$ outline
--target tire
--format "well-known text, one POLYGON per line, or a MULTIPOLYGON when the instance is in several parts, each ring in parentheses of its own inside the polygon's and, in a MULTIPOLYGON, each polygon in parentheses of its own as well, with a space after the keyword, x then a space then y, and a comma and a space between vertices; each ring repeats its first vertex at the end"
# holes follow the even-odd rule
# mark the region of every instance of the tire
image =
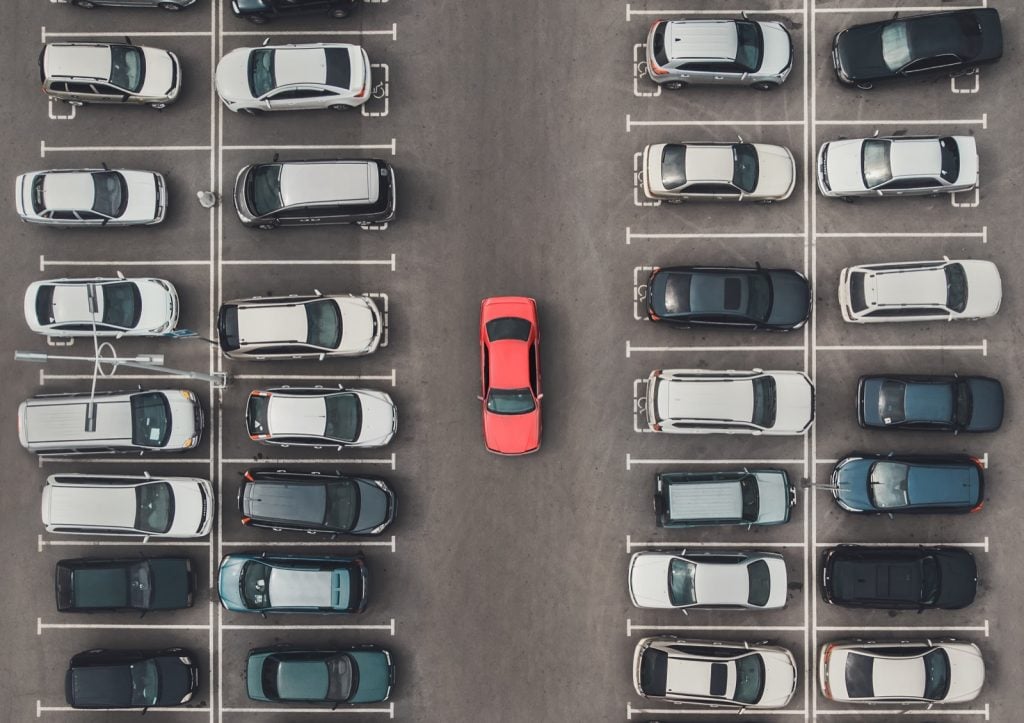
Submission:
POLYGON ((850 196, 840 196, 840 199, 845 202, 851 204, 855 203, 855 198, 850 196))
POLYGON ((870 90, 874 88, 873 83, 869 82, 862 82, 855 84, 858 89, 865 90, 870 90))
POLYGON ((149 104, 151 108, 158 110, 163 110, 167 107, 167 103, 163 102, 159 102, 157 103, 153 103, 149 104))
POLYGON ((69 106, 78 107, 83 107, 85 103, 81 101, 77 101, 67 100, 63 102, 67 103, 69 106))
POLYGON ((263 230, 271 230, 275 228, 277 224, 269 223, 262 224, 258 224, 257 228, 263 230))
POLYGON ((78 7, 86 9, 94 9, 97 5, 89 0, 71 0, 72 4, 78 7))
POLYGON ((247 20, 251 23, 259 25, 267 24, 269 20, 265 15, 249 15, 245 16, 247 20))
POLYGON ((335 104, 328 107, 330 110, 342 112, 351 110, 353 107, 342 104, 335 104))
POLYGON ((259 109, 251 108, 242 108, 241 111, 251 116, 256 117, 260 116, 263 112, 259 109))
POLYGON ((179 11, 183 9, 182 6, 175 3, 167 2, 158 3, 158 8, 168 11, 179 11))
POLYGON ((330 17, 337 19, 343 19, 348 17, 351 13, 350 9, 342 8, 334 8, 329 13, 330 17))
POLYGON ((763 206, 769 206, 773 204, 774 200, 769 199, 766 199, 758 201, 756 203, 763 206))
POLYGON ((668 90, 680 90, 685 88, 688 84, 682 81, 669 81, 660 85, 664 88, 668 90))
POLYGON ((762 91, 771 91, 776 89, 780 86, 776 83, 770 82, 765 81, 752 84, 751 87, 757 90, 762 91))

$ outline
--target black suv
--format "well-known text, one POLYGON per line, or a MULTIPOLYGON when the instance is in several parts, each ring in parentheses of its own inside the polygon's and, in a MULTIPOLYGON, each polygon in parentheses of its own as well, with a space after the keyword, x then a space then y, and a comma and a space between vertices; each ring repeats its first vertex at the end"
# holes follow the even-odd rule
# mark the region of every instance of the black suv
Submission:
POLYGON ((313 14, 324 14, 330 17, 339 19, 348 17, 359 4, 359 0, 232 0, 231 5, 234 15, 256 24, 264 24, 275 18, 281 17, 286 18, 294 15, 313 14))
POLYGON ((876 609, 907 609, 921 611, 928 609, 958 609, 966 607, 974 601, 977 588, 977 570, 974 556, 966 549, 955 547, 870 547, 854 545, 840 545, 826 551, 823 558, 822 596, 826 602, 842 606, 876 609))
POLYGON ((190 558, 167 557, 163 558, 93 559, 86 558, 62 560, 57 563, 55 574, 55 588, 57 607, 60 612, 124 611, 129 610, 141 611, 181 609, 192 607, 196 585, 196 579, 190 558))
POLYGON ((189 702, 198 688, 200 673, 190 652, 180 647, 162 650, 109 650, 95 649, 80 653, 71 658, 66 675, 65 690, 67 704, 74 708, 115 709, 179 706, 189 702))

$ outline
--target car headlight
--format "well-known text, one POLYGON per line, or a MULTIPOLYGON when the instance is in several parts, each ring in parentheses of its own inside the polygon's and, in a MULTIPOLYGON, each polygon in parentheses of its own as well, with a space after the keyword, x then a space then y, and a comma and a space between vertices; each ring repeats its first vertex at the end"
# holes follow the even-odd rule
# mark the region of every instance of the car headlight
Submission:
POLYGON ((195 394, 188 390, 179 390, 183 398, 193 401, 196 399, 195 394))
POLYGON ((186 440, 185 441, 182 446, 183 449, 188 449, 192 447, 195 443, 195 439, 190 438, 186 440))

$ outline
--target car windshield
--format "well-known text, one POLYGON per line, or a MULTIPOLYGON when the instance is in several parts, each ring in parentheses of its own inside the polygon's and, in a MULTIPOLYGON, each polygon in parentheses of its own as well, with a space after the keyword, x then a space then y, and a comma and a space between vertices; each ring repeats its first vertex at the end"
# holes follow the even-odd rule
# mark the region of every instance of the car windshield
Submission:
POLYGON ((893 380, 888 380, 883 382, 878 398, 879 416, 886 424, 899 423, 905 421, 905 402, 906 384, 902 382, 893 380))
POLYGON ((140 485, 136 489, 136 509, 135 528, 150 533, 165 533, 169 531, 173 521, 174 511, 174 498, 171 486, 165 482, 140 485))
POLYGON ((749 72, 755 71, 760 67, 763 48, 762 32, 758 23, 746 21, 736 21, 738 40, 736 63, 749 72))
POLYGON ((751 605, 762 607, 768 603, 771 591, 771 577, 768 565, 764 560, 757 560, 747 565, 749 590, 747 602, 751 605))
POLYGON ((753 380, 753 408, 752 423, 762 428, 770 428, 774 426, 776 419, 776 385, 773 377, 760 377, 753 380))
POLYGON ((941 156, 941 167, 940 174, 942 178, 953 184, 958 178, 960 170, 960 155, 958 146, 954 138, 950 137, 943 137, 939 141, 941 156))
POLYGON ((325 299, 305 304, 307 319, 307 343, 321 348, 335 349, 339 346, 342 335, 342 320, 339 307, 335 301, 329 299, 325 299))
POLYGON ((132 664, 130 670, 132 691, 131 696, 131 705, 138 707, 147 707, 155 705, 158 699, 159 674, 156 662, 150 659, 132 664))
POLYGON ((139 48, 126 45, 113 45, 111 49, 111 63, 110 82, 116 86, 134 93, 141 89, 144 81, 145 71, 145 57, 139 48))
POLYGON ((251 610, 261 610, 270 606, 269 583, 271 572, 270 566, 254 560, 250 560, 243 565, 239 581, 240 594, 246 607, 251 610))
POLYGON ((941 579, 940 568, 938 562, 934 556, 930 555, 921 558, 921 600, 923 603, 932 604, 936 602, 940 591, 941 579))
POLYGON ((261 676, 262 689, 265 696, 271 699, 278 699, 279 695, 277 682, 278 678, 278 672, 282 662, 272 656, 264 660, 261 676))
POLYGON ((744 521, 753 522, 757 520, 759 512, 759 491, 756 480, 753 476, 745 476, 740 481, 742 501, 742 517, 744 521))
POLYGON ((696 566, 692 563, 683 559, 673 558, 670 563, 668 574, 668 588, 671 604, 678 606, 691 605, 696 602, 695 583, 696 566))
POLYGON ((326 415, 325 430, 325 436, 346 442, 352 442, 357 439, 361 428, 361 405, 356 395, 351 393, 343 393, 328 396, 324 398, 326 415))
POLYGON ((358 687, 358 670, 349 656, 345 654, 340 654, 330 658, 325 661, 328 672, 328 687, 326 699, 332 701, 347 701, 358 687))
POLYGON ((122 174, 110 171, 92 173, 92 177, 94 185, 94 198, 92 210, 105 216, 113 218, 117 218, 124 214, 128 201, 128 190, 126 182, 122 174))
POLYGON ((344 479, 327 486, 326 507, 323 525, 332 529, 349 530, 354 526, 358 515, 360 498, 358 485, 352 480, 344 479))
POLYGON ((967 304, 968 292, 967 281, 965 271, 963 265, 956 263, 946 265, 945 270, 947 293, 947 299, 946 303, 947 307, 956 312, 960 313, 964 311, 967 304))
POLYGON ((736 685, 733 698, 737 702, 744 704, 753 704, 759 701, 763 693, 765 682, 765 666, 760 654, 752 653, 736 660, 736 685))
POLYGON ((669 144, 664 147, 662 158, 662 182, 665 188, 670 190, 678 188, 686 183, 685 164, 685 145, 677 144, 669 144))
POLYGON ((248 74, 250 92, 255 99, 261 97, 276 87, 274 60, 276 51, 269 49, 256 49, 250 52, 248 74))
POLYGON ((268 164, 255 167, 250 173, 249 182, 249 199, 255 215, 262 216, 282 208, 284 204, 281 194, 281 178, 282 168, 280 164, 268 164))
POLYGON ((102 322, 109 325, 124 329, 132 329, 136 327, 141 317, 142 310, 141 295, 136 284, 128 282, 102 284, 103 306, 102 322))
POLYGON ((150 565, 146 562, 141 562, 131 566, 128 577, 129 585, 129 597, 130 605, 135 608, 144 609, 149 607, 152 589, 150 570, 150 565))
POLYGON ((882 32, 882 53, 884 62, 891 72, 897 72, 911 61, 911 49, 907 23, 900 21, 888 23, 882 32))
POLYGON ((171 415, 169 403, 162 393, 151 392, 147 393, 136 394, 131 397, 132 429, 132 440, 135 445, 151 447, 162 447, 166 445, 171 432, 171 415))
POLYGON ((754 191, 757 186, 759 171, 757 151, 752 144, 740 143, 732 146, 733 151, 734 169, 732 183, 744 192, 750 193, 754 191))
POLYGON ((520 389, 491 389, 487 398, 487 408, 490 412, 509 415, 530 413, 535 409, 535 405, 532 393, 528 387, 520 389))
POLYGON ((929 700, 943 700, 949 691, 951 670, 948 655, 945 650, 938 648, 931 651, 924 656, 923 661, 925 672, 925 688, 923 697, 929 700))
POLYGON ((874 657, 860 654, 852 651, 847 658, 845 673, 845 681, 848 695, 852 698, 868 698, 874 696, 873 681, 873 671, 874 657))
POLYGON ((879 461, 872 466, 869 478, 869 495, 874 507, 879 509, 902 508, 909 504, 908 487, 909 466, 905 464, 886 461, 879 461))
POLYGON ((890 163, 891 141, 870 139, 864 141, 862 148, 862 176, 866 188, 873 188, 887 182, 892 179, 891 163, 890 163))
POLYGON ((772 285, 767 274, 761 273, 747 275, 746 283, 748 296, 746 314, 749 318, 761 321, 767 321, 771 313, 773 301, 772 285))

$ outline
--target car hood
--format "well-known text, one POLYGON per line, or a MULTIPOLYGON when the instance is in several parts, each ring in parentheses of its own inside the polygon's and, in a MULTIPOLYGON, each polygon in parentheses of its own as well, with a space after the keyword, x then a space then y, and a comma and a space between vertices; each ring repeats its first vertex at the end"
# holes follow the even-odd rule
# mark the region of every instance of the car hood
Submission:
POLYGON ((874 511, 868 492, 868 477, 875 460, 854 457, 841 460, 835 467, 832 481, 835 488, 834 493, 837 500, 842 506, 858 511, 874 511))
POLYGON ((189 563, 187 559, 179 558, 157 558, 149 560, 151 575, 151 591, 150 609, 179 609, 187 606, 190 594, 194 592, 192 575, 189 568, 189 563))
POLYGON ((968 643, 946 643, 942 645, 948 657, 951 670, 949 688, 943 703, 955 703, 971 701, 977 697, 984 683, 985 677, 985 668, 983 659, 977 647, 968 643))
POLYGON ((520 454, 536 450, 540 443, 540 409, 538 405, 533 411, 522 414, 496 414, 484 409, 483 424, 486 446, 492 451, 504 454, 520 454))
POLYGON ((972 403, 970 420, 966 420, 965 429, 971 432, 989 432, 997 430, 1002 424, 1004 412, 1004 397, 1002 385, 999 381, 985 377, 971 377, 964 380, 971 392, 972 403))
POLYGON ((759 651, 764 662, 765 674, 765 683, 761 698, 757 703, 757 707, 776 708, 785 706, 793 695, 797 678, 797 672, 794 658, 788 651, 776 649, 759 651))
MULTIPOLYGON (((197 425, 196 408, 199 404, 198 400, 187 399, 176 390, 170 390, 164 393, 170 405, 171 429, 165 449, 171 450, 182 449, 186 441, 200 436, 201 430, 197 425)), ((193 444, 189 449, 194 449, 197 445, 193 444)))
POLYGON ((393 511, 393 505, 391 496, 375 484, 371 482, 359 480, 359 514, 352 531, 356 533, 367 532, 390 521, 393 511))
POLYGON ((643 152, 643 166, 644 182, 647 186, 649 190, 655 193, 664 193, 668 190, 664 186, 662 170, 662 160, 665 148, 667 144, 654 144, 646 146, 643 152))
POLYGON ((773 300, 767 323, 772 325, 794 327, 806 321, 810 313, 811 299, 809 285, 805 277, 798 273, 786 271, 774 271, 769 273, 772 285, 773 300))
POLYGON ((934 551, 940 568, 940 594, 936 603, 937 607, 945 609, 958 609, 968 606, 974 601, 977 590, 977 568, 974 556, 966 550, 957 548, 934 551))
POLYGON ((1000 307, 1002 298, 1002 288, 1001 279, 998 269, 993 262, 979 260, 956 261, 963 267, 966 275, 968 295, 963 315, 970 318, 982 318, 991 316, 997 313, 1000 307))
POLYGON ((137 171, 121 171, 128 188, 128 202, 124 212, 119 221, 151 221, 157 216, 157 205, 158 197, 155 174, 151 172, 137 171))
POLYGON ((789 197, 795 185, 796 172, 794 159, 790 151, 784 147, 764 144, 754 144, 757 151, 759 168, 757 185, 752 195, 758 198, 781 200, 789 197))
POLYGON ((382 702, 388 698, 391 686, 391 665, 388 655, 381 651, 362 650, 364 651, 351 651, 347 653, 354 661, 358 671, 358 686, 348 701, 350 703, 367 703, 382 702))
POLYGON ((774 377, 776 385, 776 396, 777 402, 775 423, 771 431, 775 433, 801 433, 807 429, 813 420, 813 400, 814 396, 813 387, 807 377, 800 373, 775 373, 774 377))
POLYGON ((379 342, 382 330, 377 311, 373 301, 365 297, 335 298, 341 311, 343 335, 338 350, 342 352, 353 353, 367 353, 376 349, 379 342))
POLYGON ((212 523, 213 498, 211 484, 205 480, 185 479, 171 481, 174 491, 174 507, 173 520, 167 535, 175 537, 194 537, 208 534, 212 523))
POLYGON ((972 136, 954 136, 959 154, 960 163, 959 172, 955 182, 957 186, 970 187, 977 185, 978 181, 980 160, 978 155, 976 139, 972 136))
POLYGON ((248 61, 252 48, 237 48, 221 58, 217 65, 215 76, 215 85, 217 93, 224 102, 235 103, 254 100, 248 81, 248 61))
POLYGON ((397 410, 389 395, 384 392, 361 390, 358 394, 362 412, 362 423, 359 436, 355 443, 356 446, 382 446, 387 444, 393 437, 397 428, 397 410))
POLYGON ((793 49, 790 37, 784 26, 778 22, 760 22, 763 38, 763 58, 757 74, 779 74, 789 65, 792 57, 793 49))
POLYGON ((139 279, 135 281, 141 295, 141 315, 136 328, 141 331, 156 332, 163 332, 173 328, 177 320, 178 299, 172 285, 170 290, 154 279, 139 279))
POLYGON ((248 609, 241 597, 240 582, 241 570, 249 558, 238 556, 230 556, 221 561, 218 576, 218 594, 221 601, 229 610, 238 611, 244 611, 248 609))
POLYGON ((159 672, 159 680, 157 706, 178 705, 193 690, 192 671, 190 665, 186 664, 176 656, 163 656, 156 659, 159 672))
POLYGON ((844 74, 853 82, 891 76, 892 72, 885 63, 882 53, 882 31, 885 24, 869 24, 850 28, 839 33, 836 40, 837 53, 844 74))
POLYGON ((834 194, 861 192, 867 190, 862 174, 861 153, 863 139, 833 141, 829 143, 825 152, 826 176, 829 187, 834 194))
POLYGON ((144 81, 139 93, 145 96, 159 98, 163 97, 172 98, 176 95, 181 79, 176 69, 176 61, 173 55, 167 51, 154 48, 144 47, 143 49, 146 64, 144 81))
POLYGON ((650 553, 638 553, 631 560, 629 570, 629 589, 634 605, 644 608, 674 608, 668 593, 669 567, 674 556, 670 554, 650 553))

